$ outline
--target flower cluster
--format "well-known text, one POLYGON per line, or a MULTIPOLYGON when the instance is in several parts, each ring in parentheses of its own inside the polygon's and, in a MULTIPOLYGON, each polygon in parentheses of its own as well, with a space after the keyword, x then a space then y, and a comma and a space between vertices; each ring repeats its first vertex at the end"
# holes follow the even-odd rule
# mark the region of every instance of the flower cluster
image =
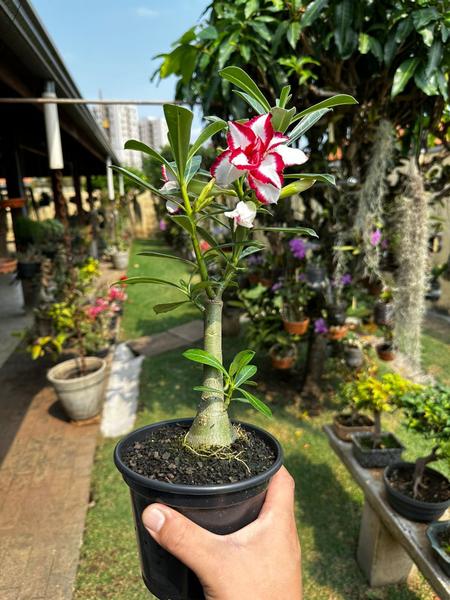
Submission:
POLYGON ((295 238, 289 241, 289 246, 291 251, 294 257, 300 260, 304 259, 306 257, 307 249, 307 245, 305 241, 301 238, 295 238))
POLYGON ((101 315, 104 314, 110 318, 121 311, 122 305, 127 298, 125 291, 120 287, 111 287, 105 297, 97 297, 92 305, 88 306, 86 309, 86 314, 90 319, 95 320, 101 315))

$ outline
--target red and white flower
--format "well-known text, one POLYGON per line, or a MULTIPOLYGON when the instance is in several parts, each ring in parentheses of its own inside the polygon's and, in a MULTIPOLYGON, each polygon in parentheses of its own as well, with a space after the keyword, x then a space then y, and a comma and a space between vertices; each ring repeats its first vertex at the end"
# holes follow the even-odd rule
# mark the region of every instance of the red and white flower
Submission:
POLYGON ((283 169, 288 166, 303 164, 308 158, 301 150, 287 146, 288 137, 272 129, 271 114, 266 114, 255 117, 244 123, 229 122, 229 133, 227 134, 228 148, 218 156, 211 169, 212 176, 216 178, 218 185, 225 187, 229 185, 244 174, 247 175, 249 185, 254 191, 259 201, 265 204, 277 203, 283 182, 283 169))
MULTIPOLYGON (((160 189, 160 191, 170 194, 172 191, 178 190, 179 186, 178 182, 173 173, 166 169, 165 165, 161 166, 162 177, 164 184, 160 189)), ((166 209, 169 214, 176 214, 179 210, 179 205, 172 200, 166 200, 166 209)))
POLYGON ((236 229, 238 225, 248 228, 253 228, 253 222, 256 216, 257 210, 255 203, 250 201, 249 202, 239 201, 236 207, 233 211, 224 212, 224 215, 234 220, 234 229, 236 229))

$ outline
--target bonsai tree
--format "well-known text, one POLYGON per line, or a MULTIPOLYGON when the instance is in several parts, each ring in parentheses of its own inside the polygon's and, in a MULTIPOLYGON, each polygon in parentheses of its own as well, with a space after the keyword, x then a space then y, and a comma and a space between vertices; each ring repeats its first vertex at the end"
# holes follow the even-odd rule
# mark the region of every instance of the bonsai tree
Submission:
POLYGON ((397 374, 388 373, 379 378, 375 374, 374 370, 372 369, 367 372, 359 374, 356 379, 344 385, 342 390, 342 394, 349 403, 353 412, 364 410, 369 410, 373 413, 374 425, 374 431, 372 440, 374 449, 380 447, 382 440, 381 417, 383 412, 391 412, 395 410, 399 399, 410 390, 415 389, 415 385, 397 374))
POLYGON ((450 460, 450 388, 439 384, 432 386, 416 386, 401 398, 400 404, 406 417, 406 426, 411 430, 419 433, 433 442, 432 451, 426 456, 418 458, 415 463, 413 478, 413 494, 416 499, 423 477, 425 468, 428 464, 441 460, 450 460))
MULTIPOLYGON (((357 102, 353 97, 343 94, 329 98, 296 114, 295 107, 287 108, 290 98, 290 87, 285 85, 273 107, 250 77, 239 67, 227 67, 219 72, 223 80, 238 88, 237 92, 257 115, 248 121, 229 122, 213 117, 194 143, 190 144, 193 112, 178 105, 165 105, 164 109, 174 161, 167 160, 155 150, 136 140, 127 141, 125 148, 144 152, 161 164, 164 185, 159 189, 120 167, 114 167, 164 200, 171 220, 188 234, 195 257, 193 261, 185 259, 192 269, 190 280, 177 282, 154 278, 138 277, 125 280, 130 284, 145 283, 174 286, 184 295, 184 299, 174 303, 154 306, 155 313, 171 311, 188 302, 193 302, 204 315, 204 349, 188 349, 183 356, 204 365, 203 385, 193 388, 202 393, 197 413, 184 442, 192 448, 227 447, 235 440, 236 433, 226 412, 232 399, 249 403, 266 415, 270 415, 270 409, 252 393, 243 387, 250 382, 257 369, 251 362, 255 351, 247 350, 239 352, 227 369, 222 363, 222 319, 223 295, 227 288, 234 285, 244 259, 264 248, 264 243, 251 239, 251 229, 266 232, 276 231, 304 235, 316 235, 309 228, 261 226, 256 220, 260 215, 271 216, 270 207, 281 200, 310 187, 317 181, 333 184, 333 178, 328 175, 301 173, 290 174, 284 173, 286 167, 302 164, 308 160, 303 151, 292 146, 330 107, 357 102), (218 155, 209 172, 202 170, 199 150, 211 137, 226 129, 227 148, 218 155), (210 219, 226 229, 228 240, 221 244, 204 226, 210 219), (203 240, 209 244, 209 249, 202 252, 200 245, 203 240), (283 177, 293 181, 283 186, 283 177), (231 209, 224 196, 233 200, 231 209)), ((155 256, 156 252, 142 252, 148 256, 155 256)), ((165 256, 169 261, 177 257, 165 256)))

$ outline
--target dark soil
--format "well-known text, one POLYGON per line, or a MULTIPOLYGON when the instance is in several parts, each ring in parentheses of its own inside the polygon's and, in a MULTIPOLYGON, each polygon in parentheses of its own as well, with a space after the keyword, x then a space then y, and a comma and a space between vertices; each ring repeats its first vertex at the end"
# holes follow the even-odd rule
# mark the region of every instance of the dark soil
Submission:
POLYGON ((66 372, 64 377, 59 376, 58 379, 62 380, 66 380, 79 378, 79 377, 88 375, 97 371, 98 367, 93 368, 89 368, 87 369, 83 372, 77 367, 74 368, 70 370, 71 371, 66 372))
POLYGON ((401 447, 396 440, 391 434, 385 434, 381 436, 380 441, 375 444, 372 435, 365 436, 358 438, 359 443, 362 448, 366 450, 372 450, 393 449, 401 447))
POLYGON ((360 414, 353 415, 351 414, 340 414, 336 416, 336 421, 341 425, 347 427, 352 427, 373 426, 373 421, 368 416, 360 414))
POLYGON ((243 436, 238 438, 229 449, 231 458, 220 458, 213 456, 200 456, 182 445, 186 432, 186 428, 176 425, 162 427, 153 431, 146 439, 135 443, 125 450, 122 456, 123 462, 134 472, 155 480, 172 483, 192 485, 216 485, 233 483, 241 481, 266 471, 275 461, 274 451, 261 439, 251 432, 246 431, 243 436))
POLYGON ((418 495, 414 498, 413 493, 413 483, 412 470, 396 469, 391 472, 389 477, 389 481, 393 488, 411 498, 425 502, 433 503, 444 502, 450 499, 450 483, 444 477, 431 475, 425 472, 422 479, 422 483, 419 488, 418 495))
POLYGON ((450 559, 450 530, 445 531, 441 532, 437 535, 440 546, 448 556, 450 559))

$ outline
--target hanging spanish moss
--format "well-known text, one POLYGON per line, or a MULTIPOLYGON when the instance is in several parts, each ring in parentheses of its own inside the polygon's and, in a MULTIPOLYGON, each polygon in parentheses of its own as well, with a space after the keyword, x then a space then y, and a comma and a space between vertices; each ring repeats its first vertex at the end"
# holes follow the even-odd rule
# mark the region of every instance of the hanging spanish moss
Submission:
POLYGON ((388 169, 393 157, 394 145, 394 130, 392 124, 386 120, 382 120, 379 124, 374 141, 371 155, 363 184, 359 193, 358 207, 355 222, 355 228, 362 239, 364 262, 364 273, 366 277, 382 279, 379 266, 381 255, 380 249, 381 231, 383 224, 383 201, 386 191, 386 180, 388 169))
POLYGON ((395 342, 400 351, 409 358, 412 367, 419 370, 421 361, 421 335, 422 323, 425 310, 425 298, 428 282, 428 242, 429 234, 428 199, 425 191, 422 177, 415 159, 410 158, 407 176, 407 182, 404 195, 398 198, 397 217, 398 235, 399 239, 398 250, 398 267, 394 292, 395 316, 395 325, 394 336, 395 342))

